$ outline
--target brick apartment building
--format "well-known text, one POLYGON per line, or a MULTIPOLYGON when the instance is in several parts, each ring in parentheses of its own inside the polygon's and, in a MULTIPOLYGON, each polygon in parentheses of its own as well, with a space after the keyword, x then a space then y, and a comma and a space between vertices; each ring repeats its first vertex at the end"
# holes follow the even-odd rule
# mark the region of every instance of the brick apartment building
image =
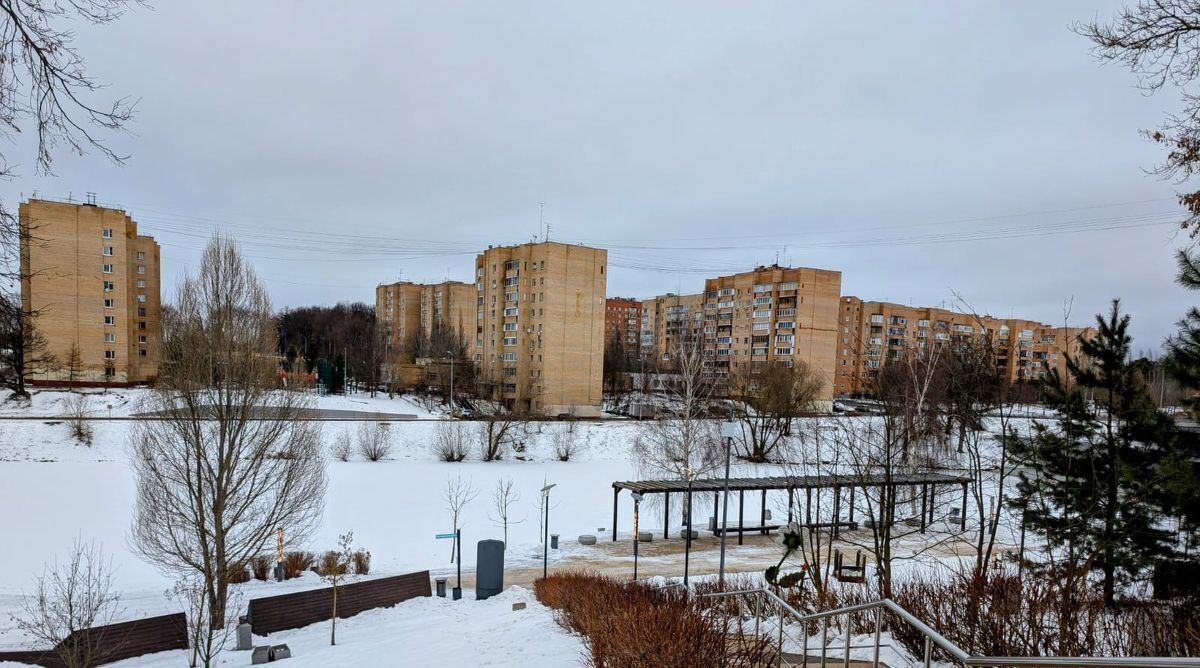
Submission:
POLYGON ((582 417, 599 415, 602 402, 603 348, 604 342, 607 250, 552 242, 543 242, 490 248, 476 258, 477 313, 474 346, 479 378, 490 388, 495 398, 549 416, 568 412, 582 417))
POLYGON ((803 360, 823 381, 821 401, 831 402, 833 398, 841 272, 820 269, 783 267, 772 265, 733 275, 709 279, 705 283, 703 331, 706 362, 718 383, 744 366, 774 362, 792 363, 803 360))
POLYGON ((961 313, 934 307, 912 307, 884 302, 863 301, 855 296, 841 297, 838 317, 837 366, 834 389, 839 396, 870 393, 878 369, 910 352, 926 353, 940 346, 988 340, 995 348, 997 365, 1009 382, 1034 381, 1044 376, 1049 368, 1057 369, 1060 374, 1066 374, 1066 355, 1079 356, 1080 337, 1089 338, 1096 333, 1092 328, 1058 327, 1021 319, 1005 319, 961 313))
POLYGON ((49 351, 57 360, 56 368, 37 369, 31 381, 38 384, 78 384, 135 384, 153 381, 159 373, 161 335, 160 248, 152 237, 138 234, 137 225, 125 211, 101 206, 32 199, 19 205, 21 285, 23 308, 36 314, 34 322, 47 341, 49 351), (78 348, 80 364, 73 370, 68 363, 72 346, 78 348))
POLYGON ((676 347, 683 343, 701 341, 704 317, 704 294, 680 295, 669 293, 649 299, 643 300, 641 309, 639 353, 646 369, 668 371, 672 368, 676 347))
POLYGON ((468 344, 473 342, 477 294, 474 285, 456 281, 426 284, 402 281, 394 283, 378 285, 376 289, 376 317, 382 328, 386 350, 385 359, 394 359, 398 354, 406 364, 413 361, 409 347, 417 331, 429 338, 434 332, 435 326, 452 330, 468 344))
POLYGON ((639 299, 619 298, 606 298, 605 313, 605 344, 619 337, 624 350, 631 359, 636 358, 640 341, 640 331, 642 303, 639 299))

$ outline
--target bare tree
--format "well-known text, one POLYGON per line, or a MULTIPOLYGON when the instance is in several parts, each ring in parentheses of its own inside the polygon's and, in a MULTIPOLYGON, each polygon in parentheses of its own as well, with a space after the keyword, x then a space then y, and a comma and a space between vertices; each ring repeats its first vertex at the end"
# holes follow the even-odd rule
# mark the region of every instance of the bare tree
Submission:
POLYGON ((84 365, 82 354, 77 341, 73 340, 64 355, 62 362, 62 367, 67 377, 68 382, 73 386, 82 376, 84 365))
POLYGON ((11 370, 11 374, 0 373, 0 379, 12 392, 12 399, 29 399, 28 385, 30 377, 36 374, 46 372, 58 366, 57 358, 48 350, 48 342, 36 325, 36 313, 28 309, 19 295, 14 293, 0 294, 0 367, 6 366, 11 370))
POLYGON ((711 403, 712 387, 704 365, 703 352, 697 341, 684 338, 679 340, 674 350, 675 376, 669 387, 668 394, 677 415, 646 422, 633 442, 633 453, 640 465, 650 473, 658 475, 669 475, 686 481, 688 490, 684 495, 685 541, 685 582, 688 576, 692 525, 692 501, 691 484, 694 479, 714 471, 722 460, 719 440, 713 423, 705 418, 711 403))
POLYGON ((339 550, 327 552, 321 564, 320 573, 322 580, 330 584, 332 593, 331 626, 330 645, 336 645, 336 625, 339 588, 349 576, 354 557, 353 540, 353 531, 339 535, 339 550))
MULTIPOLYGON (((467 505, 477 497, 478 492, 469 478, 465 479, 459 476, 447 479, 447 484, 442 496, 451 515, 452 525, 452 531, 457 533, 460 527, 459 523, 462 511, 467 505)), ((452 542, 451 563, 455 558, 455 544, 452 542)))
POLYGON ((140 412, 154 417, 136 421, 131 438, 131 462, 137 486, 131 541, 144 558, 166 572, 180 575, 195 573, 201 578, 208 600, 211 631, 218 632, 225 626, 230 565, 245 563, 268 545, 279 528, 294 542, 302 542, 315 527, 322 513, 327 474, 320 446, 320 433, 304 394, 279 390, 275 332, 267 292, 232 240, 216 235, 203 253, 199 274, 186 276, 177 289, 176 302, 164 321, 163 362, 158 382, 140 412))
POLYGON ((228 590, 225 605, 226 613, 228 618, 221 628, 216 630, 212 628, 208 594, 202 578, 194 572, 182 575, 165 594, 167 598, 175 601, 184 608, 186 620, 189 652, 188 656, 189 668, 212 665, 216 662, 217 657, 233 634, 236 627, 234 623, 241 608, 241 592, 232 589, 228 590))
POLYGON ((502 528, 505 546, 508 546, 508 525, 523 522, 525 518, 514 520, 511 513, 512 506, 520 501, 520 496, 514 487, 513 478, 504 478, 497 481, 497 485, 492 495, 493 507, 493 514, 488 515, 495 526, 502 528))
POLYGON ((54 563, 45 565, 43 572, 35 581, 33 592, 22 594, 21 609, 12 618, 17 628, 36 645, 53 647, 55 656, 68 668, 84 668, 99 664, 105 645, 104 633, 92 629, 111 624, 118 611, 120 596, 113 588, 113 570, 110 558, 106 558, 102 548, 94 543, 84 544, 78 538, 73 541, 67 560, 61 564, 56 556, 54 563))
POLYGON ((384 422, 360 422, 358 426, 358 436, 357 447, 359 454, 369 461, 376 462, 388 457, 393 447, 390 425, 384 422))
MULTIPOLYGON (((833 516, 833 506, 841 507, 840 502, 835 502, 833 490, 815 489, 805 491, 803 502, 804 516, 793 519, 789 530, 798 538, 796 550, 807 565, 807 575, 819 596, 825 594, 830 583, 834 555, 841 530, 830 526, 822 518, 833 516)), ((825 436, 832 430, 836 430, 835 422, 827 419, 814 418, 801 427, 798 436, 800 443, 796 449, 797 461, 788 461, 783 465, 789 476, 831 476, 845 473, 844 450, 838 446, 840 438, 825 436)), ((790 519, 793 513, 793 495, 789 493, 786 511, 790 519)))
POLYGON ((797 361, 792 364, 774 363, 759 366, 745 365, 731 374, 729 391, 736 407, 734 414, 742 426, 742 457, 752 462, 765 462, 777 457, 780 446, 791 433, 792 420, 803 412, 812 410, 814 402, 819 399, 824 382, 804 361, 797 361))
MULTIPOLYGON (((1200 170, 1200 95, 1189 89, 1200 74, 1200 3, 1196 0, 1144 0, 1131 7, 1124 7, 1110 23, 1095 21, 1074 25, 1075 31, 1093 42, 1095 55, 1103 62, 1118 62, 1125 66, 1137 77, 1137 86, 1147 93, 1154 93, 1166 86, 1179 87, 1183 106, 1181 113, 1168 115, 1166 120, 1158 129, 1144 132, 1145 137, 1167 148, 1167 158, 1154 169, 1162 178, 1184 183, 1200 170)), ((1200 232, 1200 191, 1178 193, 1178 201, 1189 212, 1181 223, 1183 228, 1191 227, 1193 236, 1200 232)))
POLYGON ((455 420, 439 421, 435 430, 433 445, 434 452, 439 459, 448 462, 459 462, 464 461, 468 453, 468 435, 466 426, 463 422, 455 420))
POLYGON ((506 399, 492 400, 481 399, 475 402, 478 418, 478 436, 480 448, 480 457, 484 462, 502 459, 519 431, 525 428, 530 420, 533 392, 529 380, 516 376, 501 376, 499 381, 481 383, 481 396, 494 396, 503 397, 508 394, 514 395, 506 399))

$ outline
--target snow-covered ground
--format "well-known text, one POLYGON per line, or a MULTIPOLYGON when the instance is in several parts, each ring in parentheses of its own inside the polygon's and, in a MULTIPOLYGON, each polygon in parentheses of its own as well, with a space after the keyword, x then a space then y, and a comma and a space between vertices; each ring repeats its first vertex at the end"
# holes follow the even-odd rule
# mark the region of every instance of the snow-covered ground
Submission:
MULTIPOLYGON (((579 534, 597 534, 602 541, 612 537, 612 481, 642 478, 629 448, 644 425, 636 421, 530 423, 517 436, 525 451, 508 453, 502 462, 481 462, 474 451, 466 463, 442 463, 430 450, 441 417, 407 398, 363 395, 315 397, 318 408, 416 414, 419 420, 393 422, 394 448, 388 461, 329 461, 329 486, 321 525, 309 544, 286 547, 318 551, 335 547, 337 535, 353 529, 356 544, 372 551, 374 576, 430 569, 436 575, 453 575, 449 541, 434 539, 434 534, 452 530, 442 494, 450 477, 469 479, 479 494, 463 511, 464 573, 474 568, 476 540, 503 537, 493 520, 492 492, 500 480, 511 478, 520 498, 512 510, 515 523, 509 527, 507 570, 540 569, 539 491, 547 482, 556 484, 551 496, 550 531, 561 535, 561 549, 550 552, 550 568, 593 564, 601 558, 631 565, 628 555, 617 555, 611 546, 582 547, 576 540, 579 534), (569 463, 556 460, 553 436, 571 428, 579 450, 569 463)), ((137 557, 128 540, 135 486, 125 456, 132 420, 94 420, 95 438, 91 448, 74 442, 66 424, 53 418, 63 415, 66 392, 37 392, 28 406, 0 400, 0 419, 0 429, 0 536, 0 649, 24 648, 27 642, 16 633, 9 616, 19 605, 19 593, 54 555, 64 553, 74 538, 100 543, 113 560, 127 618, 167 613, 179 609, 163 596, 170 580, 137 557)), ((480 665, 577 665, 583 646, 552 623, 550 613, 536 604, 527 590, 511 590, 495 601, 450 603, 439 599, 408 602, 391 610, 370 612, 345 622, 345 645, 363 642, 362 656, 396 657, 401 648, 421 648, 406 665, 449 665, 471 660, 480 665), (530 600, 528 610, 512 612, 511 601, 530 600), (387 630, 367 648, 364 638, 380 628, 387 630)), ((310 628, 271 637, 292 644, 303 665, 390 665, 385 661, 349 659, 351 650, 328 650, 326 632, 310 628)), ((97 418, 120 417, 135 414, 142 389, 90 394, 97 418)), ((731 547, 730 563, 754 568, 777 559, 778 549, 764 544, 731 547)), ((251 598, 318 584, 302 582, 248 584, 244 595, 251 598)), ((643 504, 642 528, 661 540, 662 514, 653 504, 643 504)), ((779 474, 779 466, 734 463, 734 477, 779 474)), ((322 438, 330 445, 340 432, 356 433, 357 422, 325 422, 322 438)), ((618 529, 626 538, 632 530, 631 502, 622 494, 618 529)), ((143 666, 178 665, 178 659, 156 657, 123 664, 143 666)), ((693 573, 715 566, 714 558, 695 555, 693 573)), ((747 521, 758 517, 758 495, 747 495, 747 521)), ((644 568, 673 564, 668 557, 643 556, 644 568)), ((680 515, 673 501, 672 525, 677 531, 680 515)), ((710 514, 703 503, 697 521, 710 514)), ((734 497, 731 521, 738 512, 734 497)))

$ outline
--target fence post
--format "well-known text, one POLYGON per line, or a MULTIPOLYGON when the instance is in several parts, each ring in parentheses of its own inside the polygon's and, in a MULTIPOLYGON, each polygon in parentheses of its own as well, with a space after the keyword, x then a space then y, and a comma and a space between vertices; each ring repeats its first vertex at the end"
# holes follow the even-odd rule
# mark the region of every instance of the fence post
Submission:
POLYGON ((783 603, 777 604, 778 610, 778 622, 779 626, 778 633, 778 645, 777 654, 781 665, 783 661, 783 626, 784 612, 783 603))
POLYGON ((844 668, 849 668, 850 664, 851 627, 852 623, 852 617, 853 613, 846 613, 845 636, 845 642, 843 658, 843 664, 844 668))
POLYGON ((874 653, 873 662, 873 668, 879 668, 880 654, 881 630, 882 624, 883 606, 881 605, 875 609, 874 653))
POLYGON ((828 617, 822 617, 822 633, 821 662, 822 667, 826 666, 827 662, 828 630, 828 617))
POLYGON ((924 646, 924 661, 923 665, 927 668, 931 668, 932 650, 932 639, 926 635, 924 646))

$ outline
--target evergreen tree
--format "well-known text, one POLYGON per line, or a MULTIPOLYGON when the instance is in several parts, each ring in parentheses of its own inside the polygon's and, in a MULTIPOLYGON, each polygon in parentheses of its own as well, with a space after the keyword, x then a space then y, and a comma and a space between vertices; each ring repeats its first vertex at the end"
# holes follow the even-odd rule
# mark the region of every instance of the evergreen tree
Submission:
POLYGON ((1171 534, 1155 525, 1172 504, 1161 475, 1175 448, 1174 424, 1157 411, 1149 397, 1140 365, 1130 359, 1129 315, 1121 315, 1119 301, 1114 301, 1109 316, 1097 315, 1097 336, 1081 342, 1081 359, 1067 358, 1067 368, 1074 382, 1065 385, 1057 373, 1051 372, 1046 389, 1046 402, 1060 414, 1057 425, 1036 424, 1032 437, 1014 442, 1014 456, 1033 472, 1022 472, 1014 505, 1022 512, 1028 530, 1043 536, 1070 578, 1088 569, 1102 573, 1105 601, 1114 604, 1118 581, 1136 577, 1146 566, 1170 552, 1171 534))
MULTIPOLYGON (((1178 324, 1179 332, 1168 341, 1168 367, 1172 374, 1190 394, 1184 400, 1194 418, 1200 419, 1200 309, 1192 307, 1178 324)), ((1177 281, 1188 290, 1200 290, 1200 258, 1182 250, 1177 255, 1179 270, 1177 281)))

